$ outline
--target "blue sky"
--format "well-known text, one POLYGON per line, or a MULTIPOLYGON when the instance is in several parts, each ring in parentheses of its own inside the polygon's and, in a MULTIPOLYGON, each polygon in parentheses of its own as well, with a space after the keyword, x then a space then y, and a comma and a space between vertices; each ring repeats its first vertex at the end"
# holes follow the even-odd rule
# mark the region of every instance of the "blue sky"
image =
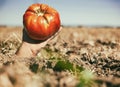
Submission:
POLYGON ((0 25, 22 25, 22 17, 25 11, 28 7, 29 6, 34 3, 38 2, 39 3, 44 3, 49 5, 53 7, 57 10, 59 11, 62 25, 97 25, 116 26, 120 26, 120 0, 0 0, 0 25))

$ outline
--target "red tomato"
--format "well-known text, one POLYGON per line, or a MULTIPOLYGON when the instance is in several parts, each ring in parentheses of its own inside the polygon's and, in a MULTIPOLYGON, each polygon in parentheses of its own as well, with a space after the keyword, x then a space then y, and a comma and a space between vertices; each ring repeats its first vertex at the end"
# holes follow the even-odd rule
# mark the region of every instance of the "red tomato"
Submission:
POLYGON ((38 40, 45 40, 49 38, 57 32, 60 28, 60 20, 59 13, 53 8, 45 4, 41 4, 37 3, 38 4, 33 4, 29 7, 28 8, 24 14, 23 17, 23 24, 26 30, 26 31, 31 39, 38 40))

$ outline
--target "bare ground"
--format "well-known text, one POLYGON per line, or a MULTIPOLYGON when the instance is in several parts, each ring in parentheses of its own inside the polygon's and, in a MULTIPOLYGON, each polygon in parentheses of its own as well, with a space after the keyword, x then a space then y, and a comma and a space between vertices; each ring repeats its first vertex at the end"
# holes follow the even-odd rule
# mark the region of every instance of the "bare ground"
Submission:
MULTIPOLYGON (((104 28, 76 27, 63 27, 63 28, 59 35, 49 42, 45 48, 41 49, 39 53, 36 57, 37 58, 20 58, 16 57, 15 53, 16 51, 19 47, 22 41, 21 42, 22 34, 22 27, 0 27, 0 87, 77 87, 75 86, 82 87, 120 87, 120 33, 119 35, 120 29, 116 28, 104 28), (50 58, 64 58, 62 59, 68 60, 72 63, 77 65, 81 67, 85 70, 89 70, 87 74, 85 74, 84 70, 79 73, 84 72, 84 74, 88 77, 87 75, 92 72, 92 78, 89 78, 94 82, 88 82, 90 83, 86 84, 85 80, 82 85, 82 80, 75 74, 74 73, 67 70, 56 71, 55 68, 56 61, 55 60, 51 61, 50 58)), ((81 77, 82 79, 82 74, 81 77)))

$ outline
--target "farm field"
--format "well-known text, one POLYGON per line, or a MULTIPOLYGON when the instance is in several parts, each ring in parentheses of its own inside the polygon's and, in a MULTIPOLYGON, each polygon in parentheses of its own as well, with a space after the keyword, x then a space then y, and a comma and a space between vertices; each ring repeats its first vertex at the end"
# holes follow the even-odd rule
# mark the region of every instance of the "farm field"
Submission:
POLYGON ((120 28, 104 27, 98 27, 100 28, 94 27, 63 27, 63 28, 59 34, 54 38, 43 48, 39 51, 38 55, 34 58, 20 58, 15 55, 15 53, 20 46, 22 42, 22 27, 9 27, 1 26, 0 29, 0 87, 120 87, 120 28))

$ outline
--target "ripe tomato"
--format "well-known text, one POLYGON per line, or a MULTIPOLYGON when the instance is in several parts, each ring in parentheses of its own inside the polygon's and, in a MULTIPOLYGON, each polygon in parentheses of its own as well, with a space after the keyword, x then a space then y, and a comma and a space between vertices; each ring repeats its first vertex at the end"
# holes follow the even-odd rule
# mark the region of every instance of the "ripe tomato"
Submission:
POLYGON ((25 28, 26 31, 31 39, 38 40, 45 40, 47 39, 56 33, 60 28, 60 20, 59 13, 53 8, 45 4, 41 4, 37 3, 38 4, 33 4, 30 6, 28 8, 25 12, 23 16, 23 24, 25 28))

